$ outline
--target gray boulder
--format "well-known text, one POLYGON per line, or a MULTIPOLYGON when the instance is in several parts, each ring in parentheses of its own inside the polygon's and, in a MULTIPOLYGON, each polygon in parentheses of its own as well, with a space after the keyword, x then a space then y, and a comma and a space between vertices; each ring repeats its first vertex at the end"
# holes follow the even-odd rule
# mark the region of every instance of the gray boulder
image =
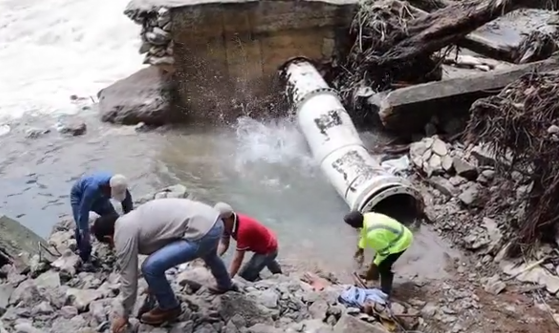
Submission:
POLYGON ((181 120, 181 114, 173 106, 173 97, 174 85, 168 74, 153 66, 140 70, 128 77, 118 81, 98 92, 99 104, 99 111, 101 116, 101 120, 105 122, 128 125, 134 125, 142 122, 147 125, 153 125, 157 126, 175 122, 181 120))

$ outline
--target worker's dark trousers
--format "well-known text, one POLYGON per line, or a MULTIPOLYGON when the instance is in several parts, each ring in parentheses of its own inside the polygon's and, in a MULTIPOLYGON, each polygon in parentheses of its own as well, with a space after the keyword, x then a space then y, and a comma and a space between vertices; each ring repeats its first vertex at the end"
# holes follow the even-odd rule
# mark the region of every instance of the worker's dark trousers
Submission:
POLYGON ((392 287, 394 278, 394 274, 392 270, 393 265, 406 250, 395 254, 391 254, 383 261, 382 261, 378 267, 378 271, 380 276, 381 284, 381 290, 386 294, 390 296, 392 291, 392 287))

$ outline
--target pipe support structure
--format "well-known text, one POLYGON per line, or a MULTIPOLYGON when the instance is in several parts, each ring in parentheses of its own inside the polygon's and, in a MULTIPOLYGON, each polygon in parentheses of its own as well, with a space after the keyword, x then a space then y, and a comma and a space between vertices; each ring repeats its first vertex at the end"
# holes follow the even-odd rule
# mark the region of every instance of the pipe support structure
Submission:
POLYGON ((417 210, 417 203, 422 201, 420 194, 407 179, 390 174, 381 167, 379 160, 369 154, 362 141, 348 113, 342 104, 336 90, 330 88, 318 71, 311 62, 303 58, 295 58, 290 60, 282 66, 281 73, 286 83, 286 95, 295 113, 298 124, 307 141, 312 154, 320 166, 323 172, 338 193, 346 202, 351 210, 358 210, 362 212, 378 211, 379 205, 388 199, 398 197, 398 200, 392 200, 392 211, 397 210, 402 198, 412 202, 417 210))

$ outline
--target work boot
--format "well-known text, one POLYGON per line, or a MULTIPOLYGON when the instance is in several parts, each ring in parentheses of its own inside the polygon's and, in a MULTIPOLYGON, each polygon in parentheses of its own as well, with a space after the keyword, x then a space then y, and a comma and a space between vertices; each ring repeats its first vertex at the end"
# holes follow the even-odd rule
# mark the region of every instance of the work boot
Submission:
POLYGON ((158 307, 146 313, 141 316, 141 323, 157 326, 167 322, 171 322, 177 319, 180 315, 182 311, 180 305, 172 309, 164 310, 158 307))
POLYGON ((380 279, 381 284, 380 282, 382 292, 383 292, 390 297, 392 289, 393 281, 394 277, 394 273, 390 272, 390 273, 382 275, 381 275, 380 279))

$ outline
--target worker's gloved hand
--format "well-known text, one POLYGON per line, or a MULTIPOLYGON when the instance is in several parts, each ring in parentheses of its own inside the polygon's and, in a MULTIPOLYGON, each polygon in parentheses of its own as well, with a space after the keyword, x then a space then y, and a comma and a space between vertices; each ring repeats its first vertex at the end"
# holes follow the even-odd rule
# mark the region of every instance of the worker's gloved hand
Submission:
POLYGON ((360 274, 360 277, 366 280, 367 281, 378 281, 379 279, 379 274, 377 265, 371 264, 366 272, 360 274))
POLYGON ((364 260, 364 255, 363 251, 359 250, 354 254, 354 259, 358 266, 358 267, 362 267, 364 260))
POLYGON ((90 258, 92 250, 90 234, 88 233, 82 233, 80 236, 80 240, 78 246, 79 255, 83 263, 86 263, 90 261, 90 258))

